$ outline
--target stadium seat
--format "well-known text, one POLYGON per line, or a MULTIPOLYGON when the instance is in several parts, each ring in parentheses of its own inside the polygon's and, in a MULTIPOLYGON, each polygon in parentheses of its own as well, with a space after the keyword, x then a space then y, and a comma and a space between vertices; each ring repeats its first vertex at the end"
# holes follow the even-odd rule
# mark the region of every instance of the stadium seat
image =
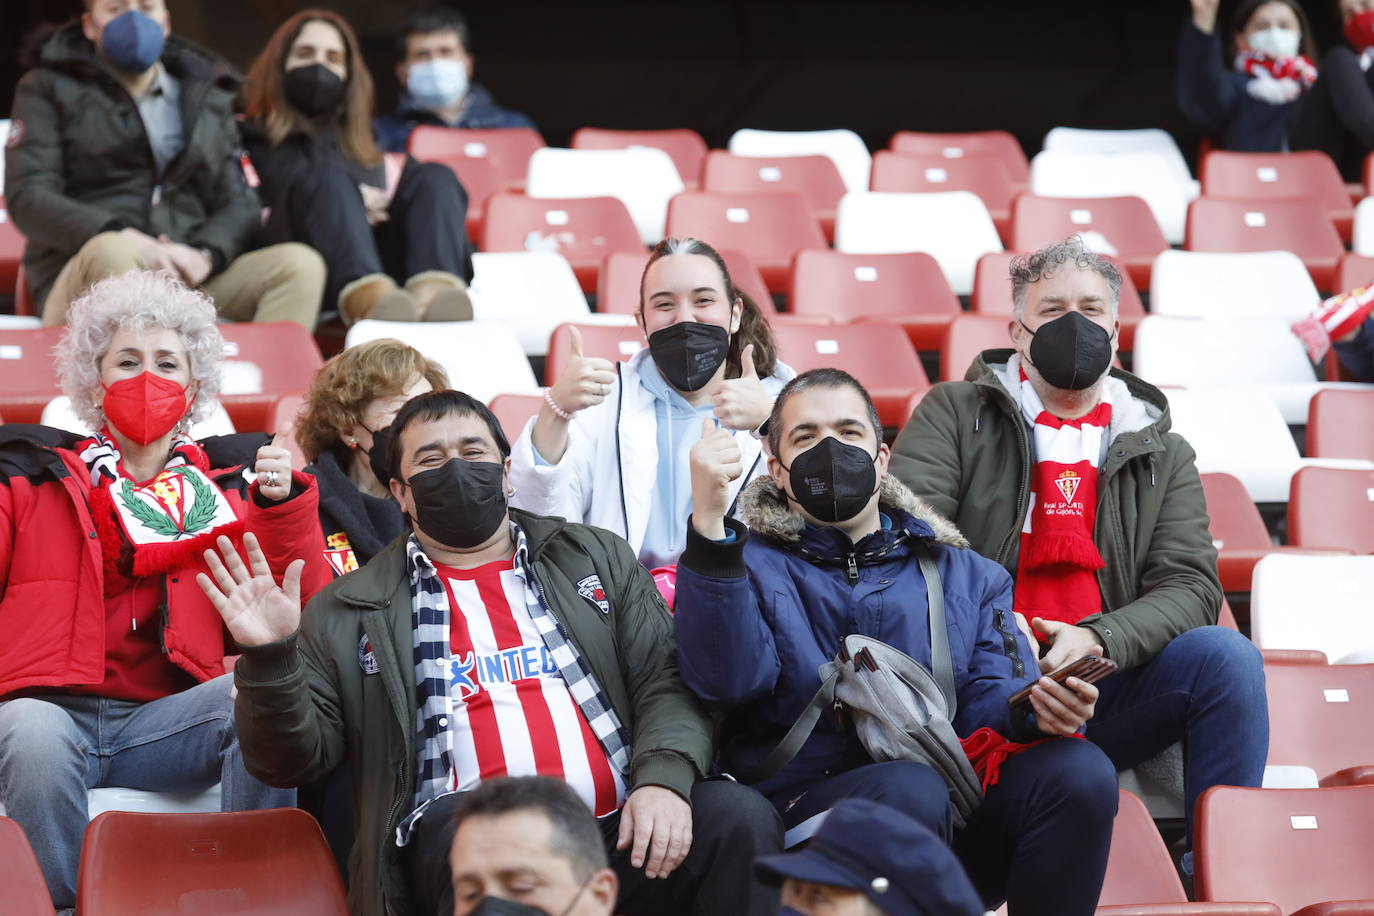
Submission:
POLYGON ((226 347, 222 376, 220 400, 233 422, 234 428, 241 432, 263 431, 272 432, 269 416, 273 403, 282 395, 301 393, 308 389, 315 373, 323 363, 321 352, 312 335, 301 326, 288 322, 259 323, 231 322, 219 325, 226 347))
POLYGON ((1374 256, 1365 256, 1352 253, 1347 253, 1339 260, 1333 285, 1333 290, 1342 292, 1364 287, 1374 283, 1374 256))
POLYGON ((874 155, 871 190, 881 192, 931 193, 960 190, 972 192, 984 202, 1002 239, 1006 242, 1010 237, 1012 201, 1019 189, 1001 162, 989 157, 950 159, 939 156, 916 157, 889 151, 880 151, 874 155))
POLYGON ((469 289, 474 318, 504 324, 514 331, 528 355, 543 356, 552 329, 562 322, 580 320, 591 314, 586 299, 568 261, 560 253, 545 251, 476 253, 472 256, 474 276, 469 289))
POLYGON ((44 878, 31 846, 22 828, 14 821, 6 817, 0 817, 0 886, 6 887, 5 898, 11 902, 5 906, 6 912, 16 916, 52 916, 53 907, 44 878))
POLYGON ((1268 764, 1272 766, 1309 766, 1316 772, 1322 786, 1374 784, 1374 730, 1368 726, 1374 719, 1374 664, 1320 665, 1265 665, 1270 727, 1268 764))
POLYGON ((742 156, 715 149, 707 154, 702 173, 702 187, 704 191, 726 194, 789 191, 802 195, 812 215, 828 238, 833 240, 836 208, 847 189, 833 160, 823 155, 801 156, 742 156))
MULTIPOLYGON (((1374 554, 1374 470, 1309 467, 1301 470, 1293 477, 1288 508, 1288 535, 1291 543, 1302 547, 1350 550, 1357 554, 1374 554)), ((1370 606, 1374 609, 1374 594, 1370 594, 1370 606)))
POLYGON ((857 378, 871 394, 884 426, 901 427, 909 417, 908 407, 914 393, 929 388, 929 382, 915 351, 904 333, 895 325, 875 321, 831 326, 779 324, 772 327, 779 359, 800 374, 813 368, 828 367, 840 368, 857 378))
POLYGON ((21 262, 16 273, 14 311, 15 315, 26 316, 37 315, 39 311, 32 299, 25 272, 21 262))
POLYGON ((869 187, 871 156, 862 139, 853 131, 844 129, 811 131, 774 131, 750 129, 740 129, 733 134, 728 143, 728 152, 741 156, 772 156, 827 155, 834 161, 849 192, 865 190, 869 187))
POLYGON ((1188 900, 1168 850, 1149 812, 1139 797, 1129 791, 1121 790, 1112 835, 1106 873, 1097 906, 1154 903, 1183 903, 1188 900))
MULTIPOLYGON (((649 256, 645 254, 613 253, 607 257, 600 274, 597 295, 597 313, 638 313, 641 281, 649 256)), ((759 307, 762 313, 771 317, 778 314, 771 295, 760 273, 749 256, 739 250, 717 249, 726 263, 733 284, 748 295, 759 307)))
POLYGON ((1247 318, 1270 316, 1294 321, 1309 314, 1319 302, 1318 292, 1300 258, 1287 251, 1244 253, 1211 253, 1171 250, 1160 254, 1153 267, 1150 309, 1152 315, 1180 317, 1224 317, 1247 318))
MULTIPOLYGON (((1364 257, 1374 256, 1374 197, 1365 197, 1355 207, 1353 213, 1353 242, 1351 249, 1354 255, 1364 257)), ((1343 289, 1338 283, 1336 289, 1343 289)))
POLYGON ((1137 197, 1110 197, 1093 199, 1040 197, 1035 195, 1020 195, 1013 204, 1009 247, 1018 251, 1032 251, 1080 233, 1089 248, 1116 259, 1130 275, 1136 287, 1149 290, 1153 260, 1170 247, 1144 200, 1137 197))
POLYGON ((1168 158, 1155 153, 1096 154, 1058 151, 1047 149, 1035 156, 1031 163, 1030 191, 1038 196, 1070 198, 1096 198, 1135 196, 1146 201, 1166 239, 1172 244, 1184 242, 1188 202, 1196 196, 1195 183, 1181 179, 1175 166, 1168 158))
POLYGON ((1157 128, 1110 130, 1072 128, 1060 126, 1048 131, 1043 141, 1043 149, 1048 151, 1105 156, 1148 155, 1166 163, 1172 175, 1181 183, 1191 182, 1192 176, 1182 152, 1177 143, 1168 132, 1157 128))
POLYGON ((806 201, 799 193, 787 192, 720 193, 703 191, 683 193, 674 198, 668 208, 667 235, 676 236, 690 235, 708 241, 713 247, 743 250, 757 266, 770 289, 785 291, 793 255, 804 248, 827 248, 825 238, 806 201))
MULTIPOLYGON (((92 435, 95 431, 77 417, 71 407, 70 398, 65 395, 58 395, 48 402, 43 409, 38 421, 43 425, 76 433, 83 436, 92 435)), ((214 402, 207 416, 190 427, 189 434, 195 439, 232 434, 239 431, 222 403, 214 402)), ((245 432, 267 431, 263 430, 241 430, 245 432)))
POLYGON ((939 350, 950 320, 961 313, 959 302, 950 289, 938 263, 927 253, 868 255, 847 254, 826 249, 809 249, 798 252, 791 267, 789 314, 828 317, 838 320, 878 320, 902 326, 917 350, 939 350))
POLYGON ((612 251, 641 253, 644 248, 632 218, 622 202, 612 197, 547 200, 506 193, 494 196, 488 203, 483 248, 486 252, 549 251, 560 253, 569 261, 584 293, 595 292, 601 264, 612 251))
POLYGON ((463 180, 463 160, 479 160, 488 164, 501 186, 495 190, 521 190, 525 184, 529 161, 536 151, 546 146, 542 136, 532 128, 469 129, 419 125, 412 130, 407 143, 407 152, 420 161, 440 161, 451 166, 463 180))
POLYGON ((570 144, 573 149, 608 150, 645 147, 663 150, 673 161, 686 189, 695 190, 700 186, 702 163, 707 153, 707 145, 699 133, 690 129, 644 130, 618 130, 584 127, 574 132, 570 144))
POLYGON ((1310 789, 1259 789, 1216 786, 1199 798, 1194 847, 1196 852, 1195 891, 1201 900, 1259 899, 1276 904, 1287 916, 1369 916, 1374 908, 1374 869, 1369 868, 1369 850, 1374 841, 1374 787, 1362 786, 1310 789), (1321 908, 1313 905, 1331 901, 1362 901, 1362 905, 1321 908))
POLYGON ((200 912, 290 913, 294 916, 346 916, 348 909, 343 886, 335 861, 315 819, 294 807, 265 810, 206 814, 160 814, 106 813, 91 821, 84 836, 77 887, 78 910, 85 916, 132 916, 136 914, 200 912))
POLYGON ((628 210, 645 245, 653 245, 663 237, 669 200, 683 190, 684 185, 671 158, 661 149, 645 148, 602 150, 545 148, 536 151, 530 159, 525 191, 533 198, 577 198, 611 196, 620 199, 628 210))
POLYGON ((848 253, 875 254, 921 251, 932 255, 939 263, 953 291, 958 296, 972 292, 974 268, 979 257, 990 251, 1002 251, 1003 246, 985 205, 975 194, 963 190, 929 194, 865 192, 847 194, 841 201, 837 218, 836 249, 848 253))
POLYGON ((13 328, 0 325, 0 409, 9 423, 37 423, 46 404, 61 393, 52 356, 52 351, 64 329, 60 327, 29 327, 13 328))
POLYGON ((1029 163, 1019 142, 1013 135, 1005 131, 993 130, 988 131, 961 133, 937 133, 902 131, 895 133, 889 142, 888 149, 899 154, 920 157, 939 157, 944 159, 991 158, 1002 163, 1013 182, 1023 186, 1029 183, 1029 163))
POLYGON ((1335 164, 1325 153, 1313 150, 1281 153, 1234 152, 1215 150, 1203 157, 1200 168, 1202 194, 1209 198, 1264 200, 1307 198, 1318 202, 1344 241, 1350 241, 1353 215, 1350 197, 1335 164))
POLYGON ((545 366, 545 385, 550 387, 555 384, 566 366, 570 354, 571 328, 576 327, 581 335, 584 356, 603 358, 613 362, 627 361, 646 346, 645 335, 637 322, 630 321, 622 324, 586 323, 565 323, 555 327, 550 337, 548 356, 545 366))
POLYGON ((3 196, 0 196, 0 292, 15 289, 26 241, 13 222, 9 215, 3 196))
POLYGON ((531 394, 499 394, 492 399, 488 405, 500 424, 509 442, 513 443, 520 435, 530 419, 535 417, 545 402, 541 395, 531 394))
POLYGON ((1010 348, 1012 344, 1009 334, 1009 318, 989 315, 962 314, 954 317, 950 324, 940 352, 940 381, 962 381, 974 359, 985 350, 1010 348))
POLYGON ((1374 391, 1329 388, 1318 392, 1314 397, 1309 410, 1306 453, 1309 457, 1374 460, 1374 391))
POLYGON ((379 321, 369 319, 358 322, 348 329, 346 344, 352 346, 379 338, 394 338, 408 344, 441 364, 447 373, 451 386, 485 402, 501 393, 538 393, 540 389, 519 338, 507 324, 489 321, 426 323, 379 321))
POLYGON ((1210 252, 1264 252, 1278 250, 1290 251, 1300 257, 1318 289, 1331 290, 1337 262, 1344 253, 1344 246, 1322 207, 1316 201, 1307 199, 1257 200, 1216 199, 1203 197, 1190 204, 1185 246, 1189 251, 1210 252))
POLYGON ((1274 554, 1256 564, 1251 599, 1252 639, 1259 648, 1315 650, 1323 653, 1335 664, 1353 664, 1374 661, 1374 614, 1370 614, 1370 596, 1374 594, 1374 556, 1306 556, 1274 554))
POLYGON ((271 407, 266 431, 274 435, 281 433, 287 434, 284 446, 290 453, 293 469, 302 470, 311 459, 305 455, 296 437, 296 423, 305 405, 305 393, 283 395, 277 398, 271 407))

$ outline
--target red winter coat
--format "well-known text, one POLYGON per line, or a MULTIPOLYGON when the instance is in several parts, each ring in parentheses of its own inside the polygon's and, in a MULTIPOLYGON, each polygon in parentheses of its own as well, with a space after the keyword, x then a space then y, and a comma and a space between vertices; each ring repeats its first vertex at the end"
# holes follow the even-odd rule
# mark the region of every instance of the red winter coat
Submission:
MULTIPOLYGON (((100 684, 104 680, 106 615, 101 540, 91 516, 89 470, 72 447, 79 437, 46 427, 10 425, 0 429, 0 698, 22 689, 100 684)), ((302 604, 332 578, 319 547, 323 541, 318 521, 318 497, 313 477, 296 472, 292 497, 263 507, 241 473, 261 441, 261 436, 227 436, 201 442, 210 460, 209 476, 225 494, 237 517, 257 536, 275 576, 279 579, 291 560, 303 557, 302 604)), ((198 558, 181 570, 164 575, 165 608, 160 625, 162 644, 169 660, 201 682, 225 673, 226 645, 231 646, 219 615, 196 583, 196 573, 207 571, 198 558)))

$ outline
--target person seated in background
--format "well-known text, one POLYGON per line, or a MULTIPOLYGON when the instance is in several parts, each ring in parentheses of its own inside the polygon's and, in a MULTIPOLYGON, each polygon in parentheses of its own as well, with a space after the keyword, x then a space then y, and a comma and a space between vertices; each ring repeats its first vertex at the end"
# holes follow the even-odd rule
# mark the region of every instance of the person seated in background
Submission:
POLYGON ((227 539, 220 542, 225 561, 208 556, 216 580, 199 578, 244 653, 236 668, 236 716, 248 769, 271 785, 298 785, 315 780, 345 761, 351 766, 358 838, 351 857, 350 899, 356 914, 454 912, 449 856, 461 794, 502 776, 545 775, 567 781, 597 817, 620 884, 619 912, 642 916, 696 906, 707 913, 770 913, 774 895, 750 882, 750 861, 780 847, 781 828, 774 810, 756 793, 731 781, 703 779, 714 758, 711 721, 678 677, 671 620, 652 580, 622 540, 603 530, 509 508, 509 447, 498 421, 480 401, 452 390, 421 394, 404 404, 393 421, 389 487, 413 527, 360 569, 326 587, 301 617, 294 563, 278 587, 250 543, 247 569, 227 539))
POLYGON ((395 169, 385 162, 372 135, 373 84, 354 31, 338 12, 309 8, 289 18, 274 33, 250 69, 246 89, 245 143, 268 214, 263 233, 267 241, 302 241, 320 252, 327 266, 326 307, 337 307, 346 324, 362 319, 450 321, 473 317, 466 289, 474 274, 465 223, 468 201, 466 192, 448 167, 407 158, 395 169))
POLYGON ((683 548, 691 499, 688 452, 701 435, 704 420, 729 431, 739 446, 744 471, 731 486, 732 496, 765 470, 758 430, 767 418, 776 392, 796 373, 777 360, 769 324, 748 294, 734 286, 722 257, 709 245, 694 238, 668 238, 655 247, 641 281, 638 322, 649 344, 623 364, 584 355, 575 328, 571 340, 571 359, 545 397, 546 403, 515 442, 511 474, 516 490, 513 506, 603 527, 625 538, 648 569, 674 564, 683 548))
POLYGON ((63 324, 69 304, 97 280, 133 269, 169 270, 189 286, 204 288, 225 320, 293 321, 313 330, 320 304, 325 272, 317 254, 304 245, 279 245, 247 251, 260 219, 258 202, 242 175, 233 106, 240 80, 225 63, 208 52, 170 34, 170 15, 163 0, 86 0, 81 21, 58 29, 43 47, 37 66, 20 79, 14 99, 5 166, 7 208, 27 241, 23 262, 31 294, 47 325, 63 324))
POLYGON ((781 912, 790 916, 983 916, 984 909, 966 874, 945 843, 920 824, 897 809, 863 798, 838 801, 803 849, 757 860, 754 869, 765 882, 781 885, 781 912))
POLYGON ((1347 45, 1333 47, 1321 60, 1318 79, 1297 110, 1290 136, 1294 150, 1319 150, 1331 157, 1347 182, 1362 182, 1364 160, 1374 147, 1374 73, 1369 69, 1374 61, 1374 0, 1335 0, 1347 45))
POLYGON ((1101 651, 1122 669, 1101 683, 1096 713, 1085 733, 1120 769, 1130 769, 1182 741, 1189 845, 1196 799, 1212 785, 1260 786, 1267 754, 1268 721, 1262 657, 1241 633, 1216 626, 1222 597, 1206 506, 1193 450, 1171 427, 1168 401, 1158 389, 1112 365, 1117 343, 1120 272, 1074 237, 1011 263, 1014 316, 1008 327, 1013 348, 983 351, 962 381, 937 384, 922 400, 893 446, 892 472, 916 494, 956 523, 973 548, 1015 575, 1014 606, 1020 625, 1029 620, 1042 644, 1041 671, 1051 671, 1090 651, 1101 651))
POLYGON ((889 453, 872 399, 856 380, 838 369, 814 369, 785 385, 768 420, 768 473, 740 496, 741 521, 727 518, 730 482, 741 475, 740 450, 724 430, 707 435, 691 449, 692 511, 678 573, 674 622, 682 680, 722 721, 723 766, 736 777, 752 782, 781 812, 789 846, 806 838, 818 818, 842 798, 869 798, 902 810, 954 847, 990 909, 1004 898, 1015 915, 1091 916, 1104 876, 1118 793, 1115 771, 1103 753, 1087 741, 1038 739, 1075 734, 1092 715, 1097 689, 1077 678, 1035 680, 1030 694, 1032 714, 1007 702, 1038 674, 1030 646, 1011 618, 1011 580, 1005 570, 969 549, 957 530, 888 473, 889 453), (818 672, 851 633, 874 637, 932 669, 933 657, 923 553, 935 564, 943 595, 954 698, 953 730, 964 740, 1016 743, 998 772, 985 765, 986 797, 956 833, 946 783, 933 767, 915 760, 873 761, 853 729, 825 714, 791 760, 773 775, 753 775, 806 708, 822 683, 818 672))
POLYGON ((460 796, 454 818, 454 836, 449 858, 454 900, 453 916, 519 916, 610 916, 614 911, 619 884, 605 851, 599 825, 578 794, 562 780, 533 776, 491 780, 460 796))
POLYGON ((98 282, 72 305, 56 356, 59 377, 77 415, 97 432, 86 436, 35 425, 0 426, 0 624, 8 635, 0 654, 0 802, 30 838, 56 908, 73 907, 89 789, 108 785, 155 791, 199 791, 220 782, 226 811, 292 805, 295 793, 268 787, 246 773, 232 718, 231 681, 225 674, 224 657, 236 651, 211 603, 194 584, 202 550, 220 535, 254 532, 265 549, 264 571, 281 576, 293 556, 313 557, 301 581, 307 594, 326 581, 313 479, 291 471, 287 450, 250 434, 192 441, 185 429, 210 410, 219 389, 224 346, 209 299, 163 273, 132 272, 98 282))
POLYGON ((415 12, 406 19, 397 35, 397 52, 401 58, 396 67, 398 82, 403 88, 395 112, 375 118, 374 127, 380 144, 387 152, 405 152, 411 131, 418 125, 478 129, 526 127, 534 129, 535 125, 526 114, 497 105, 490 91, 472 81, 475 59, 472 53, 471 33, 466 18, 452 7, 440 6, 415 12))
POLYGON ((1228 33, 1218 34, 1217 24, 1219 0, 1191 0, 1192 18, 1182 27, 1177 50, 1176 92, 1179 108, 1199 130, 1218 138, 1220 149, 1245 152, 1276 152, 1288 150, 1288 131, 1300 100, 1317 78, 1315 46, 1306 14, 1296 0, 1244 0, 1233 12, 1228 33))

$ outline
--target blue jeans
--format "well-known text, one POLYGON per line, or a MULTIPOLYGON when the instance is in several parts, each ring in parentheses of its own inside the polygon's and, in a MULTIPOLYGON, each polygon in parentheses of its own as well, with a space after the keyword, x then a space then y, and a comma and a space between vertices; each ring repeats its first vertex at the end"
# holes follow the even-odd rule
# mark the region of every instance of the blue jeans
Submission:
POLYGON ((1184 779, 1188 845, 1190 849, 1197 797, 1213 785, 1257 787, 1262 783, 1268 747, 1268 718, 1262 655, 1248 639, 1231 629, 1211 626, 1190 630, 1173 639, 1156 657, 1142 666, 1118 673, 1098 683, 1100 694, 1094 718, 1087 724, 1086 737, 1104 750, 1118 769, 1131 769, 1180 740, 1184 743, 1184 779))
POLYGON ((223 810, 234 811, 294 805, 295 789, 271 789, 247 774, 233 724, 232 675, 225 675, 147 704, 88 696, 48 695, 0 702, 0 796, 8 815, 24 829, 39 861, 55 907, 75 906, 75 887, 83 834, 88 818, 87 789, 111 786, 154 791, 194 792, 221 783, 223 810))

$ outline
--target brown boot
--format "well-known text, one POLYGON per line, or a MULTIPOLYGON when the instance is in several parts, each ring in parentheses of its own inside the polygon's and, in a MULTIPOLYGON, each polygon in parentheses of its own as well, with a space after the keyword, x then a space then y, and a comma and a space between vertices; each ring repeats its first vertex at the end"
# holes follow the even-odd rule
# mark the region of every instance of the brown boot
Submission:
POLYGON ((451 273, 434 270, 414 275, 407 281, 406 290, 414 296, 418 305, 422 322, 441 322, 471 320, 473 316, 472 304, 468 294, 466 282, 451 273))
POLYGON ((338 305, 341 316, 347 326, 365 318, 399 321, 415 321, 419 319, 419 311, 413 298, 409 293, 399 289, 389 276, 382 274, 370 274, 349 283, 339 294, 338 305))

